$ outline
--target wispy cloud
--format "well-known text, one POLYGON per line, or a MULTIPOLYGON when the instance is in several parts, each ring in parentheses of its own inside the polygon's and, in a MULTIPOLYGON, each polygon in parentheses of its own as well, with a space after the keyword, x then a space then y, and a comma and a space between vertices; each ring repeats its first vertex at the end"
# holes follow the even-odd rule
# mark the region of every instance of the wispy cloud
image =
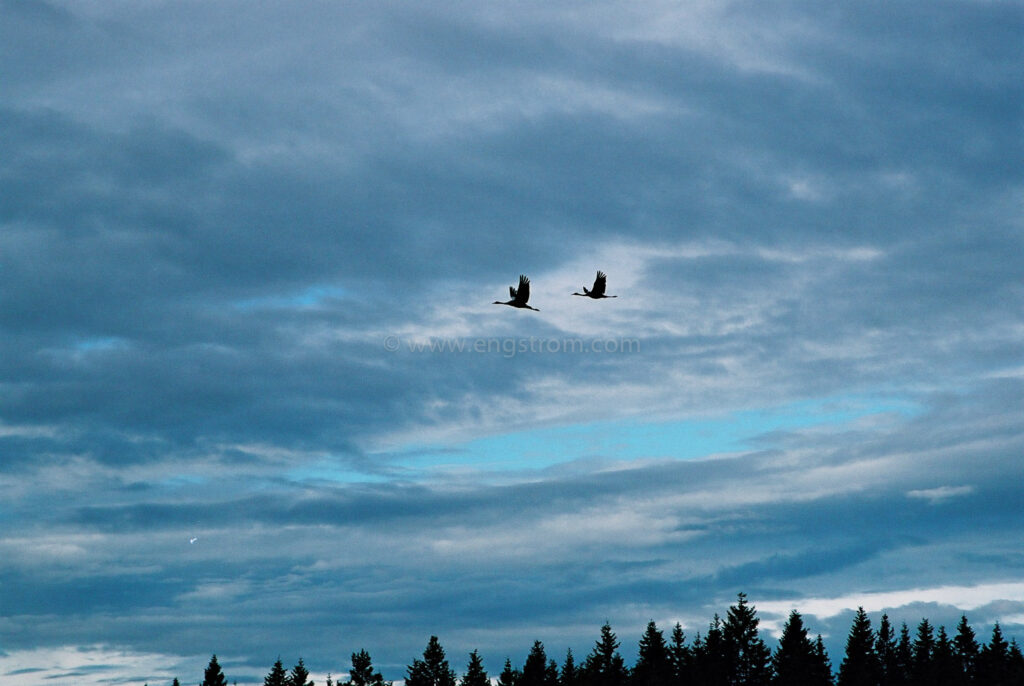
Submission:
POLYGON ((968 611, 1003 600, 1024 604, 1024 582, 1005 582, 964 586, 944 586, 933 588, 916 587, 892 591, 862 593, 831 598, 802 598, 798 600, 761 602, 757 605, 762 610, 779 614, 786 613, 791 609, 797 609, 809 615, 826 618, 861 607, 872 613, 904 607, 913 604, 939 603, 968 611))
POLYGON ((970 494, 974 492, 974 487, 967 485, 965 486, 942 486, 937 488, 912 490, 907 492, 908 497, 928 500, 931 504, 937 504, 953 498, 970 494))

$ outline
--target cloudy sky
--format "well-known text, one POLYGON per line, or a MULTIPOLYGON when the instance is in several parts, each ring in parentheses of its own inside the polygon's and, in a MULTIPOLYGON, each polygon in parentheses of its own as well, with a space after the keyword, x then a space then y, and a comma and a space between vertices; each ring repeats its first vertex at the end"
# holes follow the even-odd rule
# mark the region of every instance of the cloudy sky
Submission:
POLYGON ((1011 0, 713 1, 518 0, 426 3, 350 0, 309 2, 0 0, 0 671, 6 684, 196 682, 215 651, 231 681, 261 680, 278 655, 290 666, 301 656, 316 675, 347 673, 350 653, 365 647, 388 679, 398 679, 435 633, 460 671, 475 647, 493 672, 509 657, 519 664, 536 638, 560 661, 569 647, 582 658, 609 620, 630 660, 644 624, 682 622, 690 638, 745 591, 770 630, 794 607, 840 651, 854 609, 952 627, 963 611, 984 639, 995 621, 1024 640, 1024 6, 1011 0), (531 277, 534 312, 493 305, 524 272, 531 277), (613 300, 572 297, 604 269, 613 300))

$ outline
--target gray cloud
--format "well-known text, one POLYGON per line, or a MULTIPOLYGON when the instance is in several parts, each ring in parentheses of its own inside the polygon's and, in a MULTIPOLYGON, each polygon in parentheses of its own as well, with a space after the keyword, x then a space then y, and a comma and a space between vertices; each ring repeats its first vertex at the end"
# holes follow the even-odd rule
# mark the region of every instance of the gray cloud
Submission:
MULTIPOLYGON (((68 598, 63 611, 77 617, 131 613, 153 631, 139 649, 199 653, 238 617, 250 617, 249 628, 232 633, 241 646, 264 646, 260 618, 286 613, 285 625, 315 624, 337 628, 338 636, 370 642, 393 669, 440 620, 439 607, 453 616, 443 626, 473 642, 475 625, 518 627, 573 622, 578 628, 558 637, 584 653, 602 613, 634 621, 626 607, 639 605, 667 620, 682 611, 692 633, 736 590, 748 590, 756 600, 810 596, 838 587, 872 588, 966 583, 1010 574, 1024 562, 1010 544, 1021 514, 1015 490, 988 467, 1019 452, 1018 437, 997 438, 972 465, 974 493, 936 505, 905 496, 907 488, 930 485, 914 470, 856 468, 903 458, 910 425, 894 435, 879 437, 865 449, 828 454, 834 435, 816 437, 813 453, 825 448, 825 455, 784 469, 768 453, 727 460, 657 464, 622 472, 583 474, 571 479, 452 492, 442 486, 348 486, 276 490, 239 500, 208 498, 219 489, 204 487, 190 496, 179 490, 172 502, 64 509, 72 517, 43 541, 7 541, 17 568, 51 570, 54 560, 74 558, 76 570, 42 576, 9 574, 4 584, 26 592, 11 614, 31 613, 48 598, 68 598), (222 617, 197 629, 188 618, 199 607, 222 617), (393 645, 383 637, 396 623, 409 628, 393 645), (863 475, 835 485, 834 472, 863 475), (830 489, 816 496, 811 489, 819 477, 830 489), (194 547, 186 543, 193 530, 202 535, 194 547)), ((276 648, 304 654, 326 668, 337 656, 339 638, 329 631, 319 643, 305 634, 276 648)), ((947 475, 975 443, 966 431, 966 444, 933 445, 933 471, 947 475)), ((50 641, 43 624, 24 641, 50 641)), ((971 420, 984 425, 989 408, 981 406, 971 420)), ((916 431, 926 436, 936 416, 916 431)), ((909 617, 921 608, 911 607, 898 614, 909 617)), ((114 636, 128 636, 126 627, 112 630, 114 636)), ((92 629, 83 624, 80 641, 92 629)))
MULTIPOLYGON (((184 660, 218 649, 240 673, 256 674, 279 652, 338 673, 348 652, 366 646, 392 679, 436 632, 454 657, 479 646, 494 669, 541 637, 555 656, 571 645, 581 658, 607 618, 629 644, 648 619, 684 621, 691 636, 743 589, 756 602, 1007 581, 1024 562, 1009 543, 1019 538, 1021 277, 1020 12, 1003 3, 849 3, 824 14, 804 2, 677 7, 547 3, 448 9, 331 1, 295 8, 221 2, 131 7, 3 1, 0 118, 0 481, 0 580, 13 599, 0 613, 5 651, 104 644, 184 660), (473 461, 471 440, 569 426, 618 423, 694 421, 735 416, 740 451, 694 461, 658 453, 625 465, 613 451, 582 446, 562 463, 493 469, 473 461), (419 353, 404 346, 419 340, 635 338, 640 350, 624 355, 419 353), (851 403, 878 408, 824 425, 744 428, 743 412, 851 403), (522 271, 533 276, 536 314, 490 307, 522 271), (619 300, 585 304, 568 295, 599 268, 608 271, 619 300)), ((980 623, 1020 620, 1020 597, 970 607, 980 623)), ((949 627, 963 607, 907 604, 891 609, 911 624, 920 612, 949 627)), ((808 619, 838 647, 851 619, 842 613, 808 619)))

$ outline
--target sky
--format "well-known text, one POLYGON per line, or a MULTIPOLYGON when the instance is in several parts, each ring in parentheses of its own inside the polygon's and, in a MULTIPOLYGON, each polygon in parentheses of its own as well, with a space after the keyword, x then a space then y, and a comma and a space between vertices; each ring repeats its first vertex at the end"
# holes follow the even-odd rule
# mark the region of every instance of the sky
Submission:
POLYGON ((953 629, 962 613, 985 641, 994 623, 1024 641, 1024 4, 997 0, 710 1, 508 0, 501 2, 0 0, 0 676, 6 685, 196 683, 215 652, 230 682, 260 683, 275 659, 344 677, 353 652, 366 648, 386 678, 398 680, 435 634, 460 673, 475 648, 493 674, 541 640, 552 658, 587 655, 607 620, 631 662, 644 625, 681 623, 690 639, 746 592, 771 646, 791 608, 825 639, 837 667, 854 610, 953 629), (532 311, 495 305, 523 273, 530 277, 532 311), (612 300, 572 297, 604 270, 612 300))

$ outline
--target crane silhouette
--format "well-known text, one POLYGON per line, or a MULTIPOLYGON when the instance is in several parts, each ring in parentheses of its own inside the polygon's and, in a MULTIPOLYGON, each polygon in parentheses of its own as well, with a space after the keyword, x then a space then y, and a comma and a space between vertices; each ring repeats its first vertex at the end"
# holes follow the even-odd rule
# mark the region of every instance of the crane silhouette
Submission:
POLYGON ((523 308, 538 311, 539 309, 532 307, 527 304, 530 293, 530 282, 528 277, 520 274, 518 290, 515 286, 510 286, 509 290, 512 300, 506 302, 496 301, 492 304, 501 304, 519 308, 523 308))
POLYGON ((572 295, 588 297, 595 299, 608 298, 614 298, 618 295, 605 295, 606 285, 606 274, 601 271, 597 271, 595 280, 592 289, 588 290, 584 285, 583 289, 583 293, 574 293, 572 295))

